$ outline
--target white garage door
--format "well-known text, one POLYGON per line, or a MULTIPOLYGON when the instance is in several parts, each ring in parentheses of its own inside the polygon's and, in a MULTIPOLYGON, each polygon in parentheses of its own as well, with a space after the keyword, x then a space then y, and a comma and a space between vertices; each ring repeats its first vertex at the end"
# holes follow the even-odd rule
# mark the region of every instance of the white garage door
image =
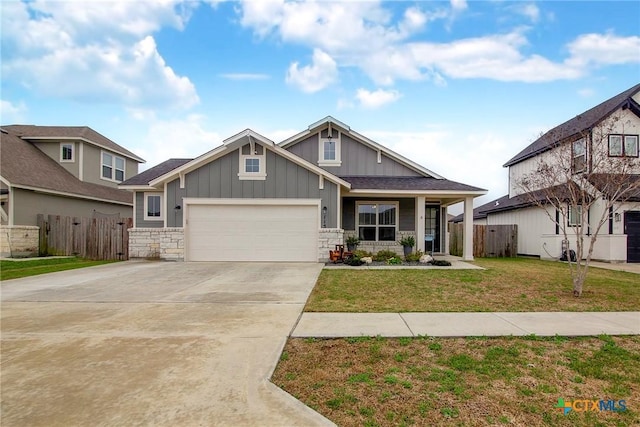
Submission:
POLYGON ((188 204, 185 248, 187 261, 317 261, 319 220, 318 205, 300 204, 188 204))

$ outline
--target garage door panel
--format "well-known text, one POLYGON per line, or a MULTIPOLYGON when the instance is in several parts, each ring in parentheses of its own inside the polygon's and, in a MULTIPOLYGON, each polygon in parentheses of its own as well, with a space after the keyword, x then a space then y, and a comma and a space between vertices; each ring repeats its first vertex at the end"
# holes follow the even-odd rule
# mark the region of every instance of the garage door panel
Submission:
POLYGON ((190 205, 188 214, 186 248, 188 261, 317 261, 318 205, 217 205, 190 205))

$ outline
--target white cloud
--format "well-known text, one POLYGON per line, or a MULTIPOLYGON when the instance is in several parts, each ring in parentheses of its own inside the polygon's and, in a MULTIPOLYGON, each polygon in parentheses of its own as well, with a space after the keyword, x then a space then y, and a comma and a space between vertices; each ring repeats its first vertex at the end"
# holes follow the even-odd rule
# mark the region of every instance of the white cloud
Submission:
POLYGON ((588 67, 592 65, 601 65, 635 63, 640 63, 640 36, 635 36, 623 37, 614 35, 613 33, 599 34, 592 33, 582 35, 578 37, 567 46, 571 56, 567 61, 570 66, 578 69, 588 67))
POLYGON ((22 101, 17 104, 10 101, 4 100, 0 100, 0 115, 2 118, 2 124, 7 124, 20 123, 24 122, 27 109, 26 105, 22 101))
POLYGON ((286 78, 287 83, 297 87, 307 93, 312 93, 323 89, 333 83, 337 78, 338 73, 336 63, 331 56, 319 49, 314 49, 312 60, 312 64, 300 68, 298 62, 292 63, 288 70, 286 78))
POLYGON ((189 107, 199 102, 193 83, 186 77, 177 75, 158 52, 152 33, 167 25, 181 30, 194 8, 193 3, 179 4, 175 1, 149 2, 125 1, 95 2, 40 2, 2 2, 3 56, 2 67, 3 79, 13 80, 46 94, 83 101, 110 103, 123 103, 128 106, 168 106, 189 107))
POLYGON ((387 90, 379 89, 374 91, 370 91, 361 88, 357 90, 356 97, 360 104, 365 108, 375 109, 387 104, 397 101, 402 95, 396 90, 387 90))
POLYGON ((578 95, 584 98, 588 98, 592 97, 595 93, 595 91, 591 88, 584 88, 577 91, 578 95))
POLYGON ((457 11, 460 11, 465 10, 469 7, 466 0, 451 0, 450 2, 453 9, 457 11))
POLYGON ((227 73, 223 74, 220 74, 220 77, 230 80, 244 81, 251 80, 265 80, 270 78, 269 74, 251 73, 227 73))

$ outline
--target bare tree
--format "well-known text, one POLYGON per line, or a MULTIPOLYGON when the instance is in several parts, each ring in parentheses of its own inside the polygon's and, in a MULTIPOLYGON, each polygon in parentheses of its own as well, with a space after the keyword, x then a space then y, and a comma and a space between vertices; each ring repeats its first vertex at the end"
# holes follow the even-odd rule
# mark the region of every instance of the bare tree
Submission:
POLYGON ((622 111, 608 117, 592 128, 565 136, 568 132, 560 126, 540 137, 548 141, 547 150, 538 155, 535 167, 515 182, 527 202, 542 209, 562 234, 566 243, 575 238, 575 258, 565 252, 572 279, 574 296, 581 296, 596 242, 603 227, 611 217, 640 196, 640 168, 637 151, 638 142, 636 137, 634 148, 633 140, 624 141, 624 126, 630 124, 628 116, 622 111))

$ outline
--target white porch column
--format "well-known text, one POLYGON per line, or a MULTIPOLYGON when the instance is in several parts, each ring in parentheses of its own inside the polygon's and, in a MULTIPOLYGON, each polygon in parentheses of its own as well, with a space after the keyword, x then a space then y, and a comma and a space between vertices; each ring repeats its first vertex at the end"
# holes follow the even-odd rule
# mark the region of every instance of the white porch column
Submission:
POLYGON ((417 196, 415 199, 415 203, 416 205, 415 210, 416 216, 415 220, 416 242, 416 250, 426 251, 425 244, 425 196, 417 196))
POLYGON ((464 217, 463 224, 464 222, 463 243, 463 260, 468 261, 473 261, 474 257, 473 256, 473 197, 466 197, 464 203, 464 217))

